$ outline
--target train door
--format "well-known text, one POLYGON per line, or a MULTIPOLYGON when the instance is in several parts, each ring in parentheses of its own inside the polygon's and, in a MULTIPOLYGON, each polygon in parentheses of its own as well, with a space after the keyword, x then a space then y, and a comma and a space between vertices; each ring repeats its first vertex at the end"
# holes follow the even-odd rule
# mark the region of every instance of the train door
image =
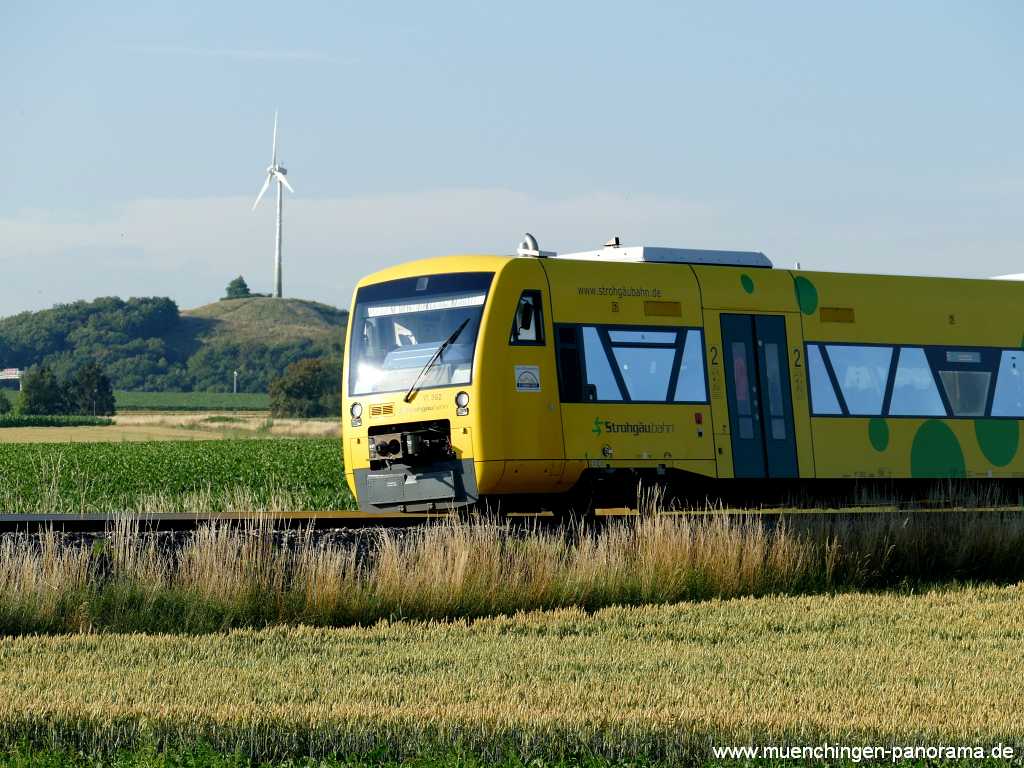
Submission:
POLYGON ((550 307, 543 290, 531 288, 522 291, 516 302, 510 331, 507 325, 502 329, 509 333, 507 350, 509 370, 502 372, 505 393, 500 404, 503 425, 502 444, 506 457, 505 467, 501 482, 502 490, 510 492, 538 492, 558 490, 564 463, 564 449, 561 422, 558 411, 558 387, 554 356, 550 307))
POLYGON ((796 445, 788 364, 785 319, 780 315, 755 315, 721 314, 722 341, 733 458, 734 476, 738 478, 793 478, 798 476, 796 445))

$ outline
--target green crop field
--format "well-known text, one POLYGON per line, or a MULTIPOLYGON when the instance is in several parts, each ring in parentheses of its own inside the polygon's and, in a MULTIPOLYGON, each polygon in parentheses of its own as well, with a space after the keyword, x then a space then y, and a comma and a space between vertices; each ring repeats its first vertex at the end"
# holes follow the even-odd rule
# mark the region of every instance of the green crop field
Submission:
POLYGON ((115 395, 117 410, 121 412, 134 411, 154 411, 163 412, 186 411, 249 411, 268 410, 270 406, 269 397, 266 393, 243 393, 187 392, 139 392, 117 391, 115 395))
POLYGON ((1024 668, 1019 657, 1024 641, 1024 587, 940 589, 923 593, 751 598, 656 607, 612 607, 592 613, 574 609, 447 623, 383 622, 364 629, 279 628, 201 635, 89 634, 0 638, 0 745, 31 744, 41 748, 77 748, 93 754, 150 742, 173 748, 206 742, 218 751, 271 759, 297 755, 373 755, 398 759, 432 752, 552 760, 580 757, 665 761, 675 765, 709 757, 710 747, 737 744, 950 745, 1024 745, 1024 668))
POLYGON ((351 508, 351 497, 344 483, 340 445, 337 439, 291 439, 257 440, 240 439, 122 443, 76 443, 0 444, 0 511, 11 513, 102 512, 106 513, 155 511, 214 512, 228 509, 315 510, 351 508))

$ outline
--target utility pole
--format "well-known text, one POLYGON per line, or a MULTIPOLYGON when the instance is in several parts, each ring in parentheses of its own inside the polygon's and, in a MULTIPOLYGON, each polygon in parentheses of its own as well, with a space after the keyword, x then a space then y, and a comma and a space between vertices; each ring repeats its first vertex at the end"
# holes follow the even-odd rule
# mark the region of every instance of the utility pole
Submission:
POLYGON ((237 394, 238 390, 237 391, 238 377, 238 371, 234 369, 233 375, 234 373, 233 386, 233 394, 237 394))

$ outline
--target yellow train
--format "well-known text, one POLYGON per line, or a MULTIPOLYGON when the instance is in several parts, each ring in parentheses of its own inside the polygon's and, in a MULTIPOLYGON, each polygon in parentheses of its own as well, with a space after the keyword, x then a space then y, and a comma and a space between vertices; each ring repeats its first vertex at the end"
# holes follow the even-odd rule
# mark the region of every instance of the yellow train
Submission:
POLYGON ((515 256, 460 255, 411 262, 376 273, 358 282, 350 312, 343 383, 343 438, 347 481, 365 512, 418 512, 468 507, 485 500, 513 510, 527 497, 553 504, 572 491, 637 487, 638 477, 673 479, 678 487, 708 488, 706 481, 883 478, 1020 478, 1024 473, 1019 427, 1024 414, 1024 287, 1007 281, 885 276, 778 270, 760 253, 620 246, 617 240, 595 251, 556 256, 539 250, 529 235, 515 256))

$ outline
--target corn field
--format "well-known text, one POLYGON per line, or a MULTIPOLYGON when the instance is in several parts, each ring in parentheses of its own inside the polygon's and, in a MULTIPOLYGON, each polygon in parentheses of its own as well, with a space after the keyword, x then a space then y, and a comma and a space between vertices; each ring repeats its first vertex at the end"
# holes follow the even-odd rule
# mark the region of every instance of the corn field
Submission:
POLYGON ((212 440, 126 443, 80 443, 0 444, 0 513, 72 513, 221 512, 236 509, 275 511, 345 509, 355 506, 344 480, 340 443, 335 439, 286 439, 264 440, 212 440))

